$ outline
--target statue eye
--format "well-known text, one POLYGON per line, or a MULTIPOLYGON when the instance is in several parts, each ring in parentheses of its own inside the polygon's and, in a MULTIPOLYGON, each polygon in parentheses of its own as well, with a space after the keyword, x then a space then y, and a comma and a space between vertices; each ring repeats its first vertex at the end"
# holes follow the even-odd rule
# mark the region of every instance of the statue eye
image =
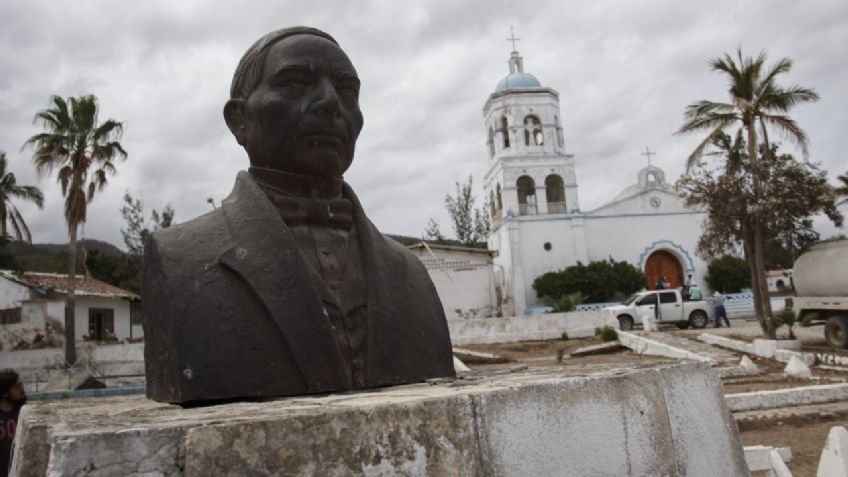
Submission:
POLYGON ((304 89, 312 86, 314 82, 310 77, 302 74, 287 74, 279 77, 273 82, 277 87, 296 89, 304 89))

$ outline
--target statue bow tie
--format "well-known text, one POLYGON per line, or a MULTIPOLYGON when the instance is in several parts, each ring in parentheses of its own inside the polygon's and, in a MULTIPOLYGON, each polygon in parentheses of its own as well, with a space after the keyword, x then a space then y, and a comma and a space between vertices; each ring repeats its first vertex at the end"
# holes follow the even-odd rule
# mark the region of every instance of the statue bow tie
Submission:
POLYGON ((342 198, 330 200, 320 199, 303 199, 290 196, 275 194, 273 200, 284 221, 288 225, 319 225, 350 230, 353 224, 352 213, 352 201, 342 198))

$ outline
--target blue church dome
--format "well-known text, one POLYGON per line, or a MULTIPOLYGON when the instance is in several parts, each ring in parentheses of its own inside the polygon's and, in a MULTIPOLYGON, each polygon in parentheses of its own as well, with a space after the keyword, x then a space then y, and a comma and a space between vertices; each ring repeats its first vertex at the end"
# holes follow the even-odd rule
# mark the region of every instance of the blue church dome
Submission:
POLYGON ((512 51, 509 61, 509 74, 498 82, 495 91, 497 93, 509 90, 515 89, 538 88, 542 87, 539 81, 534 75, 524 72, 523 64, 523 60, 517 51, 512 51))
POLYGON ((511 73, 499 81, 494 92, 500 92, 511 89, 533 88, 537 88, 541 87, 539 80, 531 74, 522 72, 511 73))

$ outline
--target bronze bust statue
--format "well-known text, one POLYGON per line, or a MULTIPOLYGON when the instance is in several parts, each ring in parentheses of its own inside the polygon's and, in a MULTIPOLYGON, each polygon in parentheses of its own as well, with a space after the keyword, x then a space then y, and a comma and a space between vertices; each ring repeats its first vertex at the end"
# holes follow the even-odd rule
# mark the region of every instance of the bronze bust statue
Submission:
POLYGON ((238 65, 223 115, 229 128, 250 157, 250 169, 239 173, 233 191, 215 211, 155 233, 145 245, 143 280, 143 308, 147 396, 162 402, 185 403, 317 393, 400 384, 454 375, 450 339, 445 317, 433 284, 421 262, 404 247, 379 233, 342 177, 352 161, 363 118, 358 105, 359 81, 352 63, 330 35, 314 28, 296 27, 271 32, 251 46, 238 65))

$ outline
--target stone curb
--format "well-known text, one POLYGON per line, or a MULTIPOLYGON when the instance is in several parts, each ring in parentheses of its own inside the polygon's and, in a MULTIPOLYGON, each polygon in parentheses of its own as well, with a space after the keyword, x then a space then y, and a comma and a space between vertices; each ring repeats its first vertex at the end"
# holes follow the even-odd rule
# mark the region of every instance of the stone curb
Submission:
MULTIPOLYGON (((774 350, 773 355, 768 355, 755 352, 753 344, 739 340, 703 333, 696 338, 705 343, 730 349, 737 351, 762 357, 771 358, 784 363, 788 363, 794 355, 798 357, 802 362, 808 366, 813 366, 816 362, 817 355, 813 353, 806 353, 783 349, 774 350)), ((848 364, 848 358, 845 358, 845 363, 848 364)))
POLYGON ((705 333, 702 333, 697 338, 698 340, 711 345, 718 346, 741 352, 752 354, 755 352, 752 344, 743 341, 705 333))
POLYGON ((638 354, 645 354, 661 356, 679 359, 685 359, 704 362, 712 366, 717 364, 715 360, 697 354, 687 350, 676 347, 654 340, 625 331, 618 331, 619 340, 623 346, 629 348, 638 354))
POLYGON ((794 388, 743 393, 729 394, 725 396, 728 405, 732 412, 736 412, 787 407, 806 404, 814 404, 848 400, 848 384, 832 384, 828 385, 807 386, 794 388))

